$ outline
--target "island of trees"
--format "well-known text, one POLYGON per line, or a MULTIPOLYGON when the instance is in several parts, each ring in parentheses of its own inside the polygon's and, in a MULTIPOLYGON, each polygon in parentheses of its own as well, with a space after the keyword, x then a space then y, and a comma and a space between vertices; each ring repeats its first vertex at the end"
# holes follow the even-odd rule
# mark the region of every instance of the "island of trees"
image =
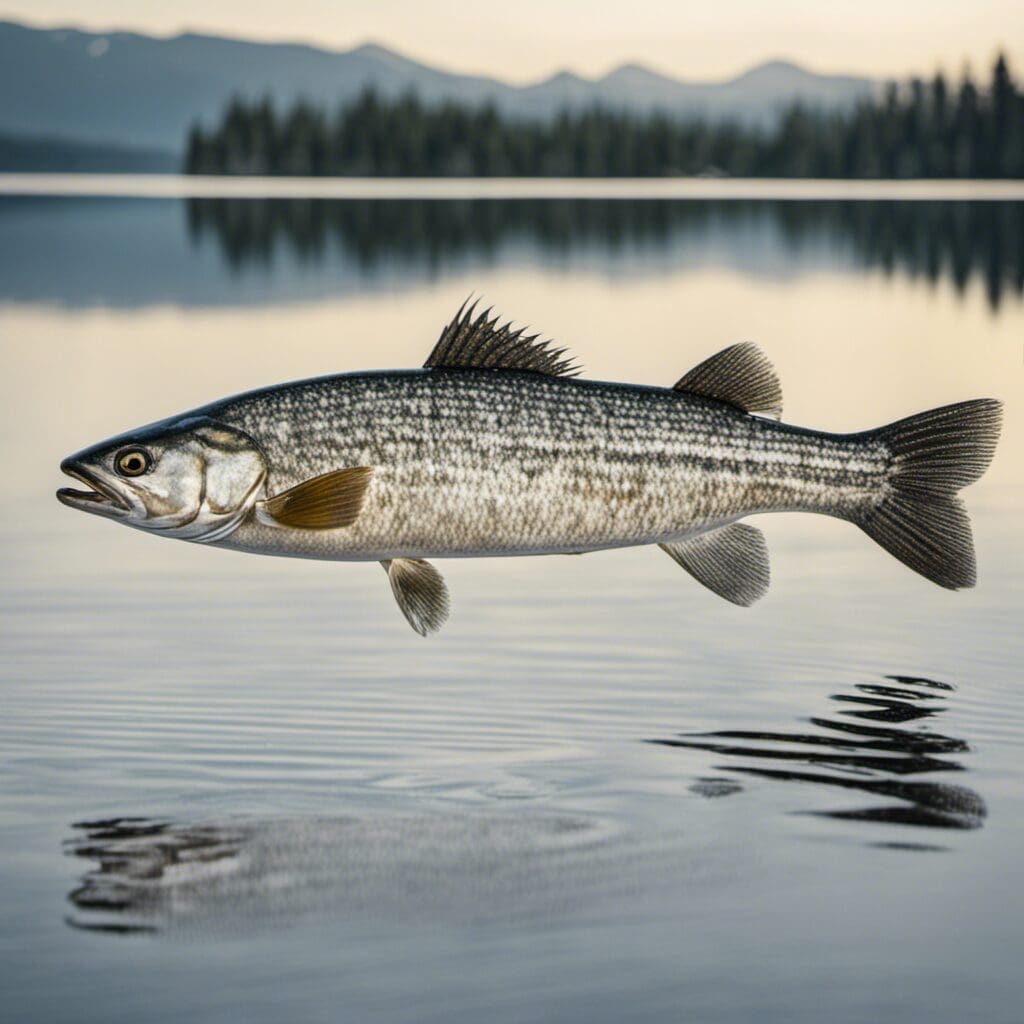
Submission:
POLYGON ((988 87, 979 87, 967 73, 953 85, 940 73, 927 83, 917 78, 904 86, 889 85, 878 100, 866 101, 845 112, 818 111, 797 105, 785 112, 773 127, 674 119, 666 114, 643 115, 600 109, 564 113, 547 121, 528 121, 502 115, 493 106, 425 105, 412 95, 389 101, 370 91, 335 114, 301 103, 281 113, 269 99, 251 103, 235 99, 213 131, 194 125, 188 138, 184 169, 191 174, 341 176, 509 176, 642 177, 713 174, 749 177, 877 178, 1024 178, 1024 100, 1003 57, 998 57, 988 87))

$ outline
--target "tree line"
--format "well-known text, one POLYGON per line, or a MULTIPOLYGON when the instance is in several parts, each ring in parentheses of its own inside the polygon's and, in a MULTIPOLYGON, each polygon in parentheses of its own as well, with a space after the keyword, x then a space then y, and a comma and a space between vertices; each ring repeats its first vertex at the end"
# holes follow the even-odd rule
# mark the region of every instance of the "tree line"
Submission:
POLYGON ((848 111, 821 111, 797 104, 786 111, 773 127, 674 118, 664 113, 641 115, 596 108, 561 114, 547 121, 523 120, 501 114, 494 106, 426 105, 412 94, 391 101, 369 90, 333 115, 302 101, 282 114, 269 98, 254 102, 233 99, 218 126, 209 131, 195 123, 188 134, 184 170, 192 174, 338 176, 483 176, 646 177, 709 174, 762 177, 881 178, 1024 178, 1024 95, 1019 90, 1002 55, 994 64, 988 88, 979 88, 968 72, 954 85, 940 73, 927 83, 917 78, 904 85, 889 84, 881 97, 861 102, 848 111))

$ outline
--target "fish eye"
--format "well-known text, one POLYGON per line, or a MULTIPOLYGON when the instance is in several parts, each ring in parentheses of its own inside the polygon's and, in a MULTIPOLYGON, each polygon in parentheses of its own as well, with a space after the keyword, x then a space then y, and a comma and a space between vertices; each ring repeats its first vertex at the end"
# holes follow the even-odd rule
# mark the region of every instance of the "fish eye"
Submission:
POLYGON ((147 472, 153 464, 153 458, 150 452, 140 447, 125 448, 115 456, 114 464, 119 475, 126 477, 135 477, 147 472))

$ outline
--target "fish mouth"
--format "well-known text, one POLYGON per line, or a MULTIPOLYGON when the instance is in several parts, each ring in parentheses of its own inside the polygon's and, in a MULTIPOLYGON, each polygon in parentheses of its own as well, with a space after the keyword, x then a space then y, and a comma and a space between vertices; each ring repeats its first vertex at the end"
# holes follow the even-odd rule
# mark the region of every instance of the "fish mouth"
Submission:
POLYGON ((130 505, 111 485, 103 480, 98 474, 79 463, 66 459, 60 466, 62 472, 87 486, 90 490, 81 490, 69 487, 61 488, 56 492, 57 499, 66 506, 97 514, 113 517, 124 516, 130 512, 130 505))

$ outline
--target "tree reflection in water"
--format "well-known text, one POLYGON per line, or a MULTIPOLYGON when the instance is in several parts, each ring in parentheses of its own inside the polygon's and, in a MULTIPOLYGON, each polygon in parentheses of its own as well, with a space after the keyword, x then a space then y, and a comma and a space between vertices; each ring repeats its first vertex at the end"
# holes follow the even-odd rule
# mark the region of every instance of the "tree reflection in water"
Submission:
POLYGON ((949 280, 960 293, 975 276, 984 283, 990 305, 995 310, 1006 295, 1024 295, 1024 202, 930 202, 603 200, 255 200, 189 198, 185 208, 190 236, 196 246, 214 240, 233 269, 264 265, 283 255, 304 263, 325 261, 344 253, 367 275, 396 261, 431 266, 468 258, 485 265, 495 260, 500 246, 525 243, 555 257, 579 250, 675 254, 700 254, 717 247, 747 266, 762 249, 766 272, 777 264, 778 246, 791 258, 805 251, 813 257, 829 252, 862 267, 934 281, 949 280), (764 249, 765 236, 774 244, 764 249))

